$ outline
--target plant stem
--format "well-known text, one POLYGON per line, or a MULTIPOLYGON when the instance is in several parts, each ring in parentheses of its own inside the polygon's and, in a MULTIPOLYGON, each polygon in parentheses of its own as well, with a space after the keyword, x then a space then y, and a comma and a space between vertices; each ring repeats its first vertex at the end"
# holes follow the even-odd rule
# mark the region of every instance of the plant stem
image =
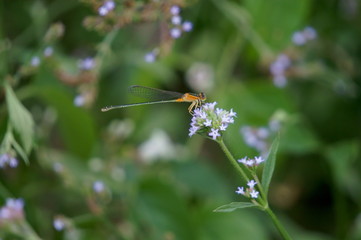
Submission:
POLYGON ((280 222, 276 216, 273 212, 269 207, 265 207, 264 210, 270 217, 278 231, 283 238, 283 239, 287 240, 291 240, 292 239, 286 230, 280 222))
POLYGON ((238 163, 229 150, 225 144, 224 143, 222 138, 221 140, 217 141, 225 154, 229 160, 230 162, 234 167, 246 181, 249 181, 249 179, 247 175, 240 165, 238 163))

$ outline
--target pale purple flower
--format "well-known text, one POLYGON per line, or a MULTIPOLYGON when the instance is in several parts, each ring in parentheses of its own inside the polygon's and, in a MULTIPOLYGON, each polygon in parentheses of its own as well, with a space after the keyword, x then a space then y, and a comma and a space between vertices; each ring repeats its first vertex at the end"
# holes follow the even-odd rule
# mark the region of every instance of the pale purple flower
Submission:
POLYGON ((148 53, 144 56, 144 60, 149 63, 154 62, 156 60, 156 56, 154 52, 150 52, 148 53))
POLYGON ((276 87, 282 88, 286 86, 287 84, 287 78, 283 75, 275 75, 277 76, 273 77, 273 82, 276 87))
POLYGON ((250 192, 249 193, 252 199, 253 198, 258 198, 259 192, 254 189, 250 192))
POLYGON ((98 12, 100 16, 104 16, 108 14, 109 10, 104 6, 102 6, 98 8, 98 12))
POLYGON ((24 215, 23 211, 24 203, 23 199, 16 199, 8 198, 6 201, 6 202, 5 206, 1 207, 0 210, 0 222, 3 220, 15 220, 22 219, 24 215))
POLYGON ((84 96, 81 95, 77 95, 74 99, 74 105, 78 107, 80 107, 84 105, 85 104, 85 100, 84 96))
POLYGON ((105 188, 104 183, 101 181, 95 181, 93 184, 93 188, 94 192, 99 193, 103 192, 105 188))
POLYGON ((192 22, 188 21, 185 21, 182 25, 182 27, 185 32, 189 32, 193 29, 193 25, 192 22))
POLYGON ((241 195, 245 195, 244 187, 238 187, 236 191, 235 190, 236 193, 241 195))
POLYGON ((239 159, 236 161, 240 163, 246 164, 247 158, 248 157, 243 157, 245 158, 239 159))
POLYGON ((304 34, 302 33, 304 32, 296 31, 292 36, 292 42, 296 45, 300 46, 305 44, 307 41, 307 39, 306 39, 304 34))
POLYGON ((65 227, 66 224, 65 223, 63 219, 58 217, 59 218, 55 218, 53 221, 53 227, 58 231, 62 231, 65 227))
POLYGON ((246 184, 250 187, 249 188, 253 189, 254 187, 257 183, 256 181, 252 180, 251 180, 246 184))
POLYGON ((18 165, 18 160, 16 158, 12 157, 10 158, 8 163, 11 168, 16 168, 18 165))
POLYGON ((172 17, 171 20, 172 24, 177 25, 181 24, 182 20, 182 18, 178 15, 176 15, 172 17))
POLYGON ((215 129, 211 128, 211 131, 208 135, 212 137, 213 140, 216 140, 217 138, 217 137, 221 136, 219 132, 219 129, 215 129))
POLYGON ((256 165, 258 165, 265 161, 263 157, 261 156, 257 157, 255 157, 255 160, 254 158, 256 165))
POLYGON ((50 57, 53 53, 53 48, 50 46, 49 46, 45 48, 43 53, 45 57, 50 57))
POLYGON ((110 0, 108 1, 106 1, 103 6, 109 11, 113 10, 115 8, 115 4, 114 1, 110 0))
POLYGON ((180 12, 180 7, 176 5, 173 5, 172 7, 171 5, 170 12, 172 15, 178 15, 180 12))
POLYGON ((32 57, 31 61, 31 65, 35 67, 39 66, 40 64, 40 58, 37 56, 33 56, 35 57, 32 57))
POLYGON ((94 59, 90 57, 87 57, 87 58, 79 60, 78 65, 79 69, 84 70, 90 70, 94 68, 96 64, 94 59))
POLYGON ((16 168, 18 165, 18 160, 16 158, 9 154, 5 153, 6 154, 1 154, 0 157, 0 168, 4 168, 4 167, 8 166, 12 168, 16 168))
POLYGON ((246 166, 250 167, 254 166, 255 162, 253 159, 248 159, 245 163, 246 166))
POLYGON ((208 127, 212 126, 212 120, 210 119, 206 119, 205 123, 204 121, 204 126, 208 127))
POLYGON ((307 27, 303 30, 304 35, 307 40, 315 40, 313 39, 317 38, 317 31, 312 27, 309 26, 307 27))
POLYGON ((175 39, 179 38, 181 36, 182 32, 179 28, 172 28, 170 31, 170 36, 175 39))

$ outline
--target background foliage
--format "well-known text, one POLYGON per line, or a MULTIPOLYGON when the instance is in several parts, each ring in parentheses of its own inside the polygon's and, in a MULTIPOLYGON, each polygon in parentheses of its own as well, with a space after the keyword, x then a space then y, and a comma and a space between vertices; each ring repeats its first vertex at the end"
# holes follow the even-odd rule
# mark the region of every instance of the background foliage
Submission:
POLYGON ((240 128, 246 126, 261 127, 276 119, 281 122, 281 137, 276 168, 270 191, 270 202, 294 239, 361 239, 360 205, 361 201, 360 168, 360 62, 361 6, 358 0, 273 0, 219 1, 215 0, 115 1, 115 9, 106 16, 99 16, 98 9, 104 2, 94 0, 72 1, 34 1, 6 0, 0 2, 0 76, 2 88, 0 92, 0 120, 1 154, 10 154, 20 161, 16 168, 5 166, 0 169, 0 197, 3 206, 7 198, 24 198, 24 219, 14 222, 0 221, 0 236, 4 239, 30 239, 35 236, 47 239, 278 239, 273 226, 262 214, 251 209, 227 213, 212 213, 218 206, 242 198, 234 193, 236 187, 242 184, 216 144, 199 136, 188 137, 190 117, 184 104, 168 104, 131 108, 103 113, 99 110, 106 105, 128 103, 139 100, 127 94, 127 87, 136 84, 183 92, 206 92, 209 101, 217 101, 220 107, 237 111, 237 120, 227 131, 225 140, 238 158, 260 154, 245 143, 240 128), (181 6, 181 17, 193 23, 193 30, 174 40, 166 34, 169 29, 169 8, 172 4, 181 6), (287 55, 292 63, 284 73, 287 80, 286 87, 276 87, 269 67, 281 53, 287 55), (299 46, 293 41, 294 33, 311 25, 317 32, 317 38, 299 46), (155 62, 144 62, 144 56, 156 48, 157 58, 155 62), (54 219, 64 224, 60 231, 54 228, 54 219), (84 58, 93 58, 89 68, 84 67, 84 58), (100 182, 100 192, 95 185, 100 182))

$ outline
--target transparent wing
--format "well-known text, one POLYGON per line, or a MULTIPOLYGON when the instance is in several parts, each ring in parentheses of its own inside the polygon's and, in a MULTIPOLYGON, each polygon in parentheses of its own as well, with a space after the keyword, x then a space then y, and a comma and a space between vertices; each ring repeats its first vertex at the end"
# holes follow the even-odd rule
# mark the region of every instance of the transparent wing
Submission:
POLYGON ((183 94, 181 93, 171 91, 167 91, 154 88, 136 85, 132 85, 134 86, 130 86, 128 90, 132 95, 147 99, 152 101, 173 100, 180 98, 182 98, 183 94))

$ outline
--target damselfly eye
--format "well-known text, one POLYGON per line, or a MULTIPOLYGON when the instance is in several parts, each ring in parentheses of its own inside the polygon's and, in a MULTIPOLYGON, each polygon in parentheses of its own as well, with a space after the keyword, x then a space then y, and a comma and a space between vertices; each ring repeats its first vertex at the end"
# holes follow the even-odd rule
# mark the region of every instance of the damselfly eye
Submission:
POLYGON ((202 92, 200 93, 199 94, 199 98, 203 101, 207 100, 206 99, 206 95, 202 92))

